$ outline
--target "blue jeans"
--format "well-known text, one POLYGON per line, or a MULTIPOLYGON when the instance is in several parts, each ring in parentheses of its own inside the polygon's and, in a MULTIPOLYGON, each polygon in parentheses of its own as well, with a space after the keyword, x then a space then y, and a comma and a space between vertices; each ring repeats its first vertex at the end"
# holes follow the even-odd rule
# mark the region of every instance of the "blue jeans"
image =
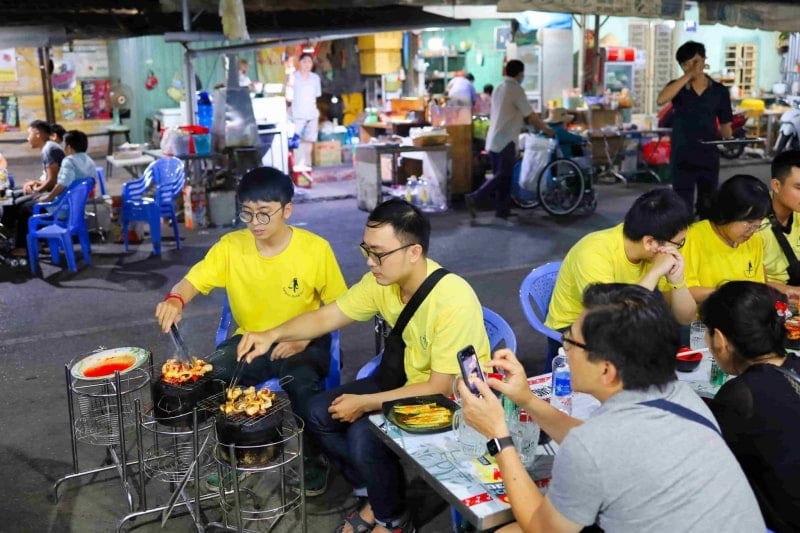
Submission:
MULTIPOLYGON (((309 400, 324 389, 323 378, 327 373, 330 363, 330 334, 311 341, 304 351, 289 358, 275 361, 270 360, 271 350, 249 364, 245 363, 240 382, 242 386, 254 386, 272 378, 292 377, 282 387, 288 395, 294 413, 307 424, 309 413, 309 400)), ((242 335, 236 335, 221 343, 217 348, 224 353, 212 361, 215 375, 226 382, 230 382, 237 364, 236 349, 242 335)), ((318 456, 320 452, 318 443, 304 431, 304 456, 312 458, 318 456)))
POLYGON ((328 458, 338 466, 346 479, 354 487, 366 487, 370 504, 377 519, 384 521, 395 519, 401 516, 406 510, 406 489, 404 472, 398 458, 380 439, 370 428, 368 417, 364 416, 352 423, 343 422, 333 419, 328 409, 334 399, 343 394, 369 394, 381 391, 374 376, 347 383, 335 389, 325 391, 315 396, 309 403, 309 413, 308 428, 320 444, 328 458))

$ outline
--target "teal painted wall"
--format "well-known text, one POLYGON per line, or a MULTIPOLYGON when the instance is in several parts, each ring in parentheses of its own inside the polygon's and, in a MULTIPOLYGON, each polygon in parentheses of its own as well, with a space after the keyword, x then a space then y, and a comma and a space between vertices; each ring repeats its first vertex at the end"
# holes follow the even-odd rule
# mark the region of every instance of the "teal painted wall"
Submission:
MULTIPOLYGON (((675 21, 675 50, 686 41, 691 40, 702 42, 706 48, 707 61, 712 76, 721 73, 724 67, 724 53, 725 45, 731 43, 753 43, 759 46, 757 73, 758 86, 762 89, 770 92, 773 84, 781 79, 780 66, 780 57, 777 52, 777 40, 778 32, 747 29, 716 24, 712 25, 700 25, 699 20, 699 11, 695 5, 685 10, 685 21, 697 22, 696 32, 686 32, 683 21, 675 21)), ((609 17, 600 29, 600 39, 612 34, 622 47, 628 45, 628 18, 618 17, 609 17)), ((575 32, 574 45, 576 52, 580 44, 582 32, 575 32)), ((587 17, 589 28, 593 27, 593 17, 587 17)))
POLYGON ((422 48, 426 46, 429 37, 436 35, 443 37, 446 46, 455 45, 457 50, 462 41, 471 43, 471 49, 466 52, 466 70, 475 76, 474 86, 479 93, 485 84, 490 83, 496 86, 503 81, 502 71, 504 62, 505 52, 494 49, 494 28, 499 27, 508 27, 511 22, 504 20, 476 19, 471 21, 470 26, 432 32, 422 32, 422 48), (478 64, 477 60, 479 51, 483 56, 483 64, 478 64))
MULTIPOLYGON (((176 79, 183 87, 184 79, 184 49, 180 44, 164 42, 163 37, 157 36, 110 41, 108 48, 110 72, 112 83, 119 80, 130 88, 132 93, 132 119, 123 121, 131 127, 131 137, 133 142, 148 142, 145 138, 145 120, 161 108, 175 108, 180 105, 167 94, 167 89, 171 87, 176 79), (158 85, 151 91, 145 90, 144 83, 151 69, 158 78, 158 85)), ((221 55, 214 55, 195 59, 194 64, 195 71, 204 89, 211 90, 213 86, 224 81, 224 63, 221 55)), ((256 63, 254 52, 239 54, 250 62, 251 78, 256 79, 255 67, 256 63)), ((211 47, 225 44, 220 42, 203 43, 202 47, 211 47)), ((200 48, 202 45, 193 44, 192 48, 200 48)))

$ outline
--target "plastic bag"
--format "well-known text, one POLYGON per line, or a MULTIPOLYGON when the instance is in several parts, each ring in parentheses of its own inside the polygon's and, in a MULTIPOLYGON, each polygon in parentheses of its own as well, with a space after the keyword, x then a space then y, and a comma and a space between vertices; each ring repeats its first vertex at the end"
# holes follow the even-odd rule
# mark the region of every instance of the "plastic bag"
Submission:
POLYGON ((249 40, 250 38, 246 25, 245 8, 242 0, 220 0, 219 9, 219 15, 222 19, 223 33, 229 40, 249 40))
POLYGON ((524 151, 520 173, 520 186, 529 191, 535 191, 536 189, 538 175, 550 160, 552 154, 556 146, 556 140, 536 135, 528 135, 525 140, 524 147, 524 151))

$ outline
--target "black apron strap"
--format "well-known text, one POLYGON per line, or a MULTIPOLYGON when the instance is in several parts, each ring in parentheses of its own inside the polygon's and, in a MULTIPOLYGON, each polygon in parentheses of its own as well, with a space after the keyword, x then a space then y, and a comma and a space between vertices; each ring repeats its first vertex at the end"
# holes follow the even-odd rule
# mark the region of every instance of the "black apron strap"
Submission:
POLYGON ((428 276, 412 296, 401 312, 396 323, 392 328, 392 334, 396 331, 398 335, 402 336, 403 330, 421 304, 432 290, 439 280, 450 272, 442 267, 428 276))
POLYGON ((800 262, 791 247, 774 213, 771 213, 768 217, 771 224, 771 229, 788 262, 787 272, 789 276, 788 284, 792 286, 796 286, 800 285, 800 279, 795 275, 800 267, 800 262))

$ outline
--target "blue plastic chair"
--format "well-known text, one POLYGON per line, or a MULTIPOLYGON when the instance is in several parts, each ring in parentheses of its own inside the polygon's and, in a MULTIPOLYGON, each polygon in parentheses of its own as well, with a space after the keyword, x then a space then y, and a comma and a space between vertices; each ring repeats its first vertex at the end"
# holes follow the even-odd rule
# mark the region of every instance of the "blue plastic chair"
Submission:
POLYGON ((174 198, 182 192, 185 182, 184 166, 180 159, 172 157, 159 159, 149 164, 141 178, 124 183, 122 189, 122 208, 121 221, 124 249, 128 252, 128 228, 131 221, 143 221, 149 223, 154 255, 161 255, 161 218, 170 218, 174 233, 177 249, 180 249, 179 225, 175 208, 174 198), (151 186, 156 187, 152 198, 144 196, 151 186))
MULTIPOLYGON (((520 302, 526 319, 533 329, 550 339, 560 343, 562 338, 560 333, 548 327, 544 323, 546 319, 553 291, 561 265, 561 261, 547 263, 535 268, 524 278, 519 292, 520 302)), ((548 352, 545 369, 550 369, 553 355, 548 352)))
MULTIPOLYGON (((329 371, 324 384, 326 390, 335 388, 339 386, 341 382, 341 362, 340 335, 338 330, 331 332, 330 362, 329 371)), ((223 303, 220 319, 215 339, 216 346, 219 346, 228 337, 228 333, 232 320, 232 314, 227 296, 226 296, 223 303)), ((258 385, 257 389, 267 388, 271 391, 276 392, 281 392, 284 390, 280 387, 278 378, 271 378, 258 385)))
POLYGON ((38 239, 47 239, 53 263, 59 263, 60 250, 64 251, 68 267, 73 272, 78 272, 73 247, 73 235, 78 237, 84 261, 88 265, 90 261, 91 248, 88 231, 85 220, 84 210, 89 193, 94 186, 94 178, 82 178, 76 180, 53 202, 34 204, 34 213, 28 221, 29 227, 27 242, 30 268, 35 276, 38 271, 38 239))
MULTIPOLYGON (((506 347, 515 353, 517 349, 517 343, 515 335, 507 321, 498 314, 485 306, 482 309, 485 329, 489 338, 490 346, 492 352, 502 347, 506 347)), ((374 375, 381 361, 383 352, 381 351, 360 368, 355 379, 362 379, 374 375)))

